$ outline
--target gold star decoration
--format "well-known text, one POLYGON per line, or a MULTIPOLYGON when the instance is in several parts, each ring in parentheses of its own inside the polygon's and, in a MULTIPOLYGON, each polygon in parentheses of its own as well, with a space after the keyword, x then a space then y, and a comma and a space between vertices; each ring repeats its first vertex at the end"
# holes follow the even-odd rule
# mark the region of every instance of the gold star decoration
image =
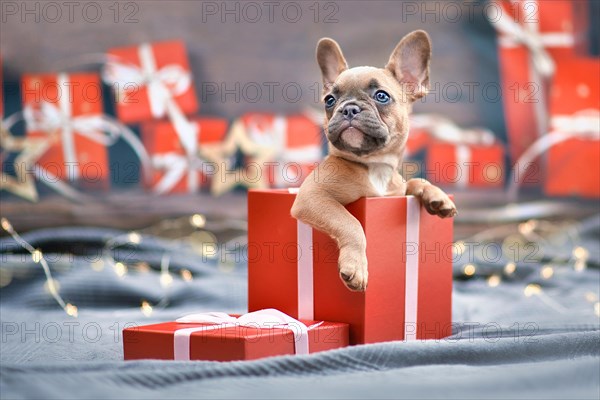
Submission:
POLYGON ((272 146, 255 143, 250 137, 244 123, 243 119, 239 118, 232 124, 226 139, 223 143, 210 149, 206 145, 204 148, 204 157, 209 160, 215 163, 217 170, 214 178, 211 183, 211 194, 218 196, 230 191, 234 188, 240 186, 249 189, 264 189, 269 188, 269 175, 267 172, 268 162, 275 160, 278 151, 272 146), (229 170, 229 164, 227 160, 231 159, 239 149, 244 156, 249 158, 251 163, 257 167, 259 171, 253 172, 248 167, 229 170))
POLYGON ((232 125, 226 139, 223 143, 210 148, 206 146, 201 150, 204 158, 214 163, 216 167, 215 174, 211 182, 211 193, 217 197, 232 190, 236 187, 244 187, 248 189, 264 189, 269 187, 268 176, 266 172, 265 163, 273 160, 276 155, 276 151, 273 147, 258 144, 251 140, 248 134, 244 123, 242 119, 237 119, 232 125), (249 175, 248 168, 237 168, 229 171, 230 162, 229 161, 235 154, 239 150, 246 156, 250 157, 252 162, 259 166, 258 177, 253 173, 249 175))
POLYGON ((37 201, 39 197, 35 185, 35 178, 31 175, 37 160, 47 151, 52 142, 47 138, 25 138, 12 136, 4 126, 0 126, 0 134, 1 144, 3 151, 20 152, 13 163, 15 167, 16 176, 7 175, 2 169, 0 179, 0 190, 6 190, 20 197, 33 202, 37 201))

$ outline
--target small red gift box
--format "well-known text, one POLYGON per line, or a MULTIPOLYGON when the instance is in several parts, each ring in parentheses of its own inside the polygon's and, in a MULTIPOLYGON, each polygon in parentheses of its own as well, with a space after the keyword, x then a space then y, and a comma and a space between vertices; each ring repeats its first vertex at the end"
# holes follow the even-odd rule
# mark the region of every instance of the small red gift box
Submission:
POLYGON ((254 190, 248 194, 248 239, 249 311, 273 306, 294 317, 345 322, 350 325, 350 343, 355 344, 410 339, 442 338, 451 334, 452 250, 453 220, 430 216, 413 196, 401 197, 362 198, 347 206, 348 211, 361 222, 366 235, 369 280, 366 292, 351 292, 341 281, 338 271, 338 251, 336 243, 328 236, 292 218, 290 211, 296 195, 285 190, 254 190))
POLYGON ((197 112, 199 107, 197 98, 194 88, 189 62, 184 43, 180 41, 167 41, 122 48, 115 48, 108 51, 109 62, 104 70, 104 80, 113 87, 116 95, 116 112, 119 119, 126 123, 134 123, 157 119, 167 116, 174 120, 171 114, 173 107, 184 114, 192 114, 197 112))
POLYGON ((486 145, 453 144, 436 142, 427 147, 426 162, 426 171, 427 179, 436 185, 445 186, 452 186, 460 188, 471 187, 502 187, 504 183, 504 147, 498 143, 486 145))
POLYGON ((42 170, 40 179, 44 179, 48 182, 63 181, 79 181, 87 187, 108 189, 110 178, 110 173, 106 138, 101 130, 102 100, 100 80, 98 74, 90 73, 62 74, 25 74, 22 79, 23 89, 23 103, 27 124, 27 135, 31 137, 44 137, 53 142, 52 146, 38 159, 37 164, 42 170))
POLYGON ((212 313, 192 315, 174 322, 170 322, 123 329, 124 360, 143 359, 229 361, 250 360, 273 356, 314 353, 348 346, 348 324, 334 322, 300 321, 294 320, 276 310, 267 309, 237 317, 221 313, 212 313))
MULTIPOLYGON (((562 61, 573 57, 587 47, 587 36, 586 3, 566 1, 542 1, 523 0, 519 1, 495 1, 489 18, 500 34, 498 41, 502 94, 510 154, 513 164, 533 142, 546 133, 547 128, 546 123, 548 108, 547 100, 548 80, 554 69, 562 69, 562 61)), ((529 172, 534 174, 531 178, 531 182, 541 182, 541 170, 538 165, 529 172)))
POLYGON ((274 187, 283 188, 299 186, 321 160, 323 156, 320 128, 304 115, 283 116, 271 114, 257 113, 250 113, 241 117, 247 139, 252 142, 251 151, 259 154, 247 154, 249 163, 257 162, 261 172, 261 181, 264 182, 264 187, 274 187))
POLYGON ((228 121, 224 119, 203 117, 192 119, 191 123, 197 126, 195 139, 198 150, 192 155, 188 155, 185 149, 182 138, 178 135, 174 125, 169 121, 156 121, 143 124, 141 132, 142 140, 151 158, 154 169, 153 177, 145 182, 146 187, 153 190, 157 193, 170 193, 195 192, 201 186, 206 185, 214 174, 218 166, 214 166, 209 160, 202 158, 202 154, 206 154, 217 151, 216 147, 222 143, 227 133, 228 121))
POLYGON ((545 190, 547 194, 558 196, 576 196, 596 198, 600 197, 600 121, 598 117, 600 112, 598 108, 600 104, 600 60, 596 58, 578 58, 562 63, 554 78, 551 100, 551 132, 548 136, 549 141, 557 135, 572 135, 572 137, 555 144, 548 149, 546 161, 546 169, 545 190))

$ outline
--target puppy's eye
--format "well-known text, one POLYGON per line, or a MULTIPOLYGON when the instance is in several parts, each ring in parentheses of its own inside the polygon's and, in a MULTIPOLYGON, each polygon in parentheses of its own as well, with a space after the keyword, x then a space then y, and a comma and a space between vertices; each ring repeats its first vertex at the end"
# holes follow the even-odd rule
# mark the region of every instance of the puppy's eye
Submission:
POLYGON ((388 103, 390 101, 390 97, 388 93, 382 90, 380 90, 375 93, 374 97, 377 102, 384 104, 388 103))
POLYGON ((335 96, 329 95, 324 98, 326 108, 330 108, 334 106, 336 102, 335 96))

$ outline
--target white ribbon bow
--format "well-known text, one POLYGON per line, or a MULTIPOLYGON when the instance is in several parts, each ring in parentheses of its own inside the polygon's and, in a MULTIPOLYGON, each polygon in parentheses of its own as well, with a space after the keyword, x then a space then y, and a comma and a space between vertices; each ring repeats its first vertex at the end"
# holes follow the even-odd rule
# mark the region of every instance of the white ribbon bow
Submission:
POLYGON ((422 129, 428 132, 433 138, 443 142, 458 145, 475 145, 490 146, 497 142, 495 136, 490 130, 483 128, 464 129, 459 127, 451 120, 443 116, 435 114, 415 114, 410 117, 410 127, 422 129))
POLYGON ((205 161, 196 155, 184 155, 173 151, 168 153, 152 155, 152 164, 155 169, 166 171, 162 178, 153 189, 155 194, 162 194, 167 193, 175 187, 175 186, 184 176, 187 172, 187 188, 190 193, 195 193, 198 188, 199 173, 202 169, 205 161))
POLYGON ((187 315, 176 320, 177 323, 191 323, 195 324, 199 323, 214 324, 199 327, 187 328, 176 330, 174 334, 174 360, 190 360, 190 337, 192 333, 229 327, 241 326, 259 328, 277 328, 288 329, 293 332, 295 344, 295 353, 300 355, 309 354, 308 330, 314 329, 324 322, 320 322, 307 327, 305 324, 276 309, 265 309, 248 313, 236 318, 225 313, 217 312, 211 312, 187 315))
MULTIPOLYGON (((535 100, 533 105, 535 116, 537 120, 537 136, 541 137, 548 131, 548 111, 545 84, 555 72, 555 63, 545 47, 572 47, 574 43, 573 33, 561 32, 539 32, 539 17, 531 18, 525 18, 522 25, 514 21, 513 18, 503 6, 501 2, 494 1, 500 11, 491 16, 491 7, 486 9, 486 16, 495 29, 504 35, 499 38, 499 45, 507 47, 523 44, 529 50, 530 60, 533 67, 530 71, 530 78, 537 86, 537 90, 533 94, 535 100)), ((535 5, 534 0, 528 2, 535 5)), ((539 11, 539 4, 535 7, 539 11)))
MULTIPOLYGON (((66 165, 76 165, 77 160, 74 137, 77 133, 105 146, 109 146, 113 144, 121 137, 130 145, 140 160, 145 173, 149 172, 151 168, 148 155, 143 145, 130 129, 106 115, 100 114, 93 115, 71 116, 70 108, 60 107, 48 102, 41 102, 37 110, 31 105, 26 105, 23 110, 23 115, 29 130, 49 133, 60 132, 64 157, 66 165)), ((79 176, 79 169, 74 167, 72 176, 68 176, 70 180, 76 180, 79 176)), ((60 98, 67 98, 67 95, 60 98)))
POLYGON ((539 33, 539 16, 531 17, 526 17, 522 25, 516 22, 510 14, 500 2, 495 2, 497 7, 488 7, 486 10, 486 16, 492 25, 496 30, 504 35, 500 37, 499 42, 501 46, 512 46, 521 44, 527 47, 531 55, 532 61, 536 70, 543 76, 547 78, 553 75, 555 70, 555 64, 552 58, 547 51, 545 47, 570 47, 574 45, 574 38, 571 33, 557 32, 543 33, 539 33))
POLYGON ((192 81, 190 73, 177 64, 170 64, 158 69, 157 68, 151 45, 146 42, 138 47, 138 54, 140 61, 140 67, 133 64, 126 64, 118 61, 112 60, 108 62, 103 72, 103 79, 108 83, 115 86, 115 89, 121 92, 126 91, 132 84, 139 88, 146 85, 148 92, 148 96, 150 103, 152 115, 156 118, 161 118, 165 116, 167 112, 166 103, 168 98, 181 95, 189 89, 192 81))
POLYGON ((57 107, 53 103, 41 102, 37 110, 30 104, 26 105, 23 110, 24 116, 29 130, 35 131, 52 132, 60 132, 69 134, 78 133, 96 142, 109 146, 115 143, 118 138, 119 129, 104 119, 102 115, 84 115, 75 117, 71 117, 65 114, 57 107), (105 131, 109 135, 104 135, 105 131))
POLYGON ((144 43, 138 47, 138 54, 140 61, 140 67, 132 64, 125 64, 116 60, 109 61, 103 71, 103 80, 113 87, 119 92, 118 97, 122 98, 123 93, 131 85, 147 87, 149 100, 152 116, 157 119, 168 116, 176 131, 180 141, 188 155, 197 153, 199 129, 198 125, 188 121, 173 97, 183 94, 190 88, 192 81, 191 74, 175 63, 157 69, 154 55, 150 44, 144 43))

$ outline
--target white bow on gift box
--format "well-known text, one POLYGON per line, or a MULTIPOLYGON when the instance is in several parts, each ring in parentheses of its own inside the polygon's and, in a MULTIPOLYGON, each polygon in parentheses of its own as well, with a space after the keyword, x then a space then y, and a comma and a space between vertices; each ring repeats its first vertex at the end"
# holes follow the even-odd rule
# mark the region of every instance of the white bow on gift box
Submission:
POLYGON ((167 152, 169 153, 157 154, 152 155, 152 164, 155 169, 165 171, 164 175, 154 187, 152 191, 156 194, 164 194, 170 192, 184 176, 187 176, 187 188, 190 193, 194 193, 198 190, 199 176, 207 162, 197 154, 182 154, 175 152, 167 152))
MULTIPOLYGON (((75 145, 75 135, 80 135, 105 146, 111 146, 120 138, 124 139, 132 148, 141 161, 143 169, 147 171, 151 168, 148 155, 144 147, 132 131, 124 125, 106 115, 101 114, 76 116, 71 116, 71 106, 66 95, 59 98, 59 107, 51 103, 41 102, 38 109, 29 104, 24 107, 23 116, 30 131, 39 131, 49 134, 59 132, 63 149, 63 157, 67 165, 77 165, 77 155, 75 145)), ((67 178, 73 182, 79 178, 79 169, 74 167, 67 178)), ((64 79, 59 77, 59 82, 64 79)))
MULTIPOLYGON (((126 99, 128 89, 146 87, 148 91, 148 99, 152 115, 156 120, 168 116, 178 131, 195 131, 194 124, 188 121, 177 104, 174 98, 186 92, 191 86, 192 78, 190 73, 177 64, 170 64, 157 69, 154 55, 151 44, 145 43, 138 46, 138 55, 140 62, 140 66, 123 62, 116 58, 110 58, 103 71, 103 80, 115 89, 119 100, 126 99)), ((187 135, 181 140, 185 148, 191 148, 197 144, 191 141, 192 138, 187 135)))
MULTIPOLYGON (((40 147, 36 160, 44 154, 50 147, 52 139, 50 135, 58 133, 63 150, 63 156, 66 166, 77 166, 78 161, 75 145, 75 135, 80 135, 108 147, 113 144, 120 138, 124 139, 133 150, 139 158, 143 169, 147 174, 151 169, 150 160, 144 146, 130 129, 107 115, 97 114, 76 116, 72 116, 72 106, 68 96, 59 96, 57 105, 43 101, 36 105, 27 104, 22 111, 12 115, 2 122, 2 128, 9 132, 13 126, 21 120, 25 120, 29 131, 41 131, 47 137, 39 139, 45 145, 40 147)), ((80 194, 55 176, 51 172, 36 164, 32 171, 39 180, 61 194, 72 199, 80 199, 80 194)), ((59 87, 68 86, 68 74, 60 73, 57 77, 57 83, 59 87)), ((72 168, 67 177, 71 182, 79 179, 79 168, 72 168)), ((38 199, 36 194, 32 199, 38 199)))
MULTIPOLYGON (((492 25, 501 35, 498 41, 499 46, 508 48, 521 46, 525 46, 528 50, 531 64, 530 73, 530 79, 536 84, 537 88, 532 94, 538 126, 538 136, 541 136, 547 132, 548 118, 548 109, 543 82, 551 78, 555 71, 555 62, 547 51, 546 47, 561 48, 570 48, 576 43, 572 33, 564 32, 539 32, 539 18, 532 16, 528 16, 523 19, 522 24, 517 23, 500 1, 493 1, 494 7, 486 7, 486 16, 492 25)), ((532 4, 534 10, 539 10, 539 6, 535 0, 528 0, 528 4, 532 4)))
POLYGON ((151 44, 145 43, 138 47, 140 66, 124 63, 116 58, 108 61, 103 72, 103 80, 114 87, 117 92, 117 98, 122 99, 126 98, 127 89, 133 87, 146 87, 148 91, 148 98, 152 115, 156 119, 167 116, 173 125, 179 140, 185 152, 185 156, 176 153, 153 156, 153 165, 159 169, 163 169, 167 171, 163 180, 153 189, 156 194, 166 193, 173 188, 186 170, 188 171, 188 191, 193 192, 197 191, 198 185, 198 178, 197 165, 203 162, 198 156, 198 146, 200 131, 199 125, 188 120, 178 105, 174 98, 186 92, 192 84, 192 78, 190 73, 177 64, 172 64, 157 68, 151 44), (172 164, 164 161, 177 160, 172 164))
POLYGON ((193 333, 239 326, 264 329, 271 329, 278 328, 291 330, 294 336, 295 350, 295 354, 300 355, 309 354, 309 344, 308 331, 321 325, 324 322, 319 322, 315 324, 308 326, 301 322, 276 309, 265 309, 248 313, 238 317, 234 317, 225 313, 215 312, 193 314, 177 319, 176 323, 205 324, 213 324, 196 327, 179 329, 174 332, 174 360, 190 360, 190 337, 193 333))

